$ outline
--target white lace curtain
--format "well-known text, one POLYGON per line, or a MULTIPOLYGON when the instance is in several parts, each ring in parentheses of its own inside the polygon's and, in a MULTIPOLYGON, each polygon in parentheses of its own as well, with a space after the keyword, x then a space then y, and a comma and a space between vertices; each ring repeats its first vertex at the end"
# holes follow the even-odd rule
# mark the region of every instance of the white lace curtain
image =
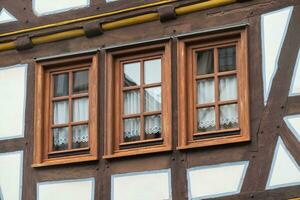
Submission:
POLYGON ((222 101, 231 100, 236 100, 237 98, 237 81, 236 76, 228 76, 226 77, 218 79, 220 80, 219 85, 220 100, 222 101))
MULTIPOLYGON (((219 98, 221 101, 236 100, 237 98, 237 81, 236 76, 227 76, 225 77, 220 77, 219 82, 219 98)), ((221 128, 232 128, 238 126, 238 112, 236 103, 230 105, 220 106, 220 124, 221 128)), ((214 85, 214 79, 206 79, 197 82, 197 91, 198 103, 201 104, 207 103, 211 103, 215 102, 214 85)), ((203 108, 198 110, 198 129, 205 131, 214 130, 216 126, 215 111, 213 106, 209 108, 203 108)))
MULTIPOLYGON (((151 88, 145 89, 144 94, 144 111, 148 112, 153 111, 161 111, 161 89, 162 88, 158 87, 151 88)), ((133 114, 140 114, 140 95, 139 91, 124 92, 124 115, 133 114)), ((124 120, 124 138, 131 138, 140 136, 140 118, 134 118, 132 119, 128 119, 124 120)), ((154 116, 146 117, 145 120, 145 133, 150 134, 159 133, 161 130, 161 118, 159 114, 154 116)))
POLYGON ((64 124, 69 122, 69 102, 67 101, 56 101, 58 102, 54 102, 54 110, 53 114, 54 116, 53 121, 54 119, 54 124, 64 124))
POLYGON ((204 79, 206 80, 201 80, 197 82, 198 88, 197 86, 197 90, 198 104, 211 103, 215 102, 214 87, 214 79, 204 79))
MULTIPOLYGON (((73 102, 73 114, 72 121, 75 122, 84 121, 88 120, 89 110, 89 105, 88 98, 81 98, 79 99, 75 99, 73 102)), ((54 102, 54 113, 53 111, 54 116, 53 118, 54 124, 64 124, 69 122, 69 102, 67 101, 57 101, 59 102, 54 102)), ((66 127, 64 128, 57 128, 53 129, 54 144, 54 148, 57 150, 61 150, 67 148, 68 140, 68 128, 66 127)), ((82 125, 78 126, 74 126, 72 130, 73 136, 73 143, 78 143, 80 148, 81 143, 87 144, 88 140, 88 126, 86 125, 82 125)))
POLYGON ((128 138, 139 137, 140 135, 140 118, 131 118, 133 119, 128 119, 124 120, 124 128, 123 126, 124 132, 123 130, 124 134, 124 138, 128 138))
POLYGON ((63 150, 68 148, 68 127, 64 127, 66 128, 54 128, 53 131, 53 144, 54 142, 53 146, 54 150, 63 150))
POLYGON ((154 134, 161 133, 161 115, 155 115, 147 117, 145 119, 145 134, 148 135, 154 134))
POLYGON ((124 114, 135 114, 140 113, 140 95, 139 91, 132 91, 128 92, 125 92, 124 95, 124 114))
POLYGON ((88 133, 88 125, 80 125, 78 126, 74 126, 72 131, 73 135, 73 148, 78 148, 87 147, 88 145, 89 136, 88 133))
POLYGON ((225 105, 220 107, 220 124, 221 128, 225 129, 238 127, 238 109, 237 104, 231 104, 229 105, 225 105))

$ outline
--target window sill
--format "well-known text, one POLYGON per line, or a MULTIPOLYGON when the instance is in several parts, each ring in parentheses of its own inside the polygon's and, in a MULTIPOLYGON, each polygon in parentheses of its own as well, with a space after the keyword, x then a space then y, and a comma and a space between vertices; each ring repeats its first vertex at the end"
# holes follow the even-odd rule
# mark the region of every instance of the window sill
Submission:
POLYGON ((172 150, 171 146, 159 145, 160 146, 150 147, 152 148, 147 147, 127 149, 125 150, 120 150, 114 151, 114 153, 110 155, 105 155, 104 154, 103 159, 108 159, 122 157, 132 156, 146 154, 171 151, 172 150))
POLYGON ((247 134, 243 135, 225 136, 221 137, 205 139, 189 141, 186 143, 188 144, 180 145, 175 149, 179 150, 182 150, 194 148, 204 147, 220 145, 227 144, 231 144, 243 142, 249 142, 250 140, 249 134, 247 134))
POLYGON ((86 162, 90 161, 94 161, 98 160, 98 158, 97 156, 87 155, 79 155, 75 156, 71 156, 69 157, 57 158, 47 159, 40 163, 35 163, 31 165, 34 168, 44 167, 48 166, 61 165, 75 163, 86 162))

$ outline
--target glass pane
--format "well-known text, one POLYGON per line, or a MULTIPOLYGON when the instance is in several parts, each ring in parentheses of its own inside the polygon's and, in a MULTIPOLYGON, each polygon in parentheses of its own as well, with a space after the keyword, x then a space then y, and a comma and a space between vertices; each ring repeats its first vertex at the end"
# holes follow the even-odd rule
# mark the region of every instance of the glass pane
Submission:
POLYGON ((53 109, 53 123, 56 124, 61 124, 68 123, 69 121, 69 102, 67 101, 55 101, 53 104, 54 108, 53 109))
POLYGON ((73 93, 87 93, 88 91, 88 70, 84 70, 86 71, 82 71, 74 72, 73 77, 73 93))
POLYGON ((135 62, 137 63, 124 64, 124 86, 131 86, 140 85, 140 62, 135 62))
POLYGON ((221 101, 232 100, 236 100, 237 98, 237 80, 236 76, 227 76, 225 77, 220 77, 219 82, 219 87, 220 99, 221 101))
POLYGON ((53 136, 53 151, 57 151, 64 150, 68 149, 68 127, 63 127, 65 128, 55 128, 52 130, 53 136))
POLYGON ((197 60, 197 75, 201 75, 214 73, 214 60, 213 49, 209 49, 211 50, 208 50, 196 52, 197 60))
POLYGON ((160 138, 161 136, 161 130, 162 132, 161 123, 161 115, 152 115, 154 116, 149 116, 145 117, 145 126, 144 124, 145 130, 145 138, 147 139, 160 138))
POLYGON ((214 84, 214 79, 205 79, 197 81, 197 94, 198 104, 211 103, 215 102, 215 98, 214 89, 215 91, 214 84))
POLYGON ((154 88, 149 88, 145 89, 144 94, 145 108, 145 112, 153 111, 157 111, 161 110, 161 87, 152 87, 154 88))
POLYGON ((144 79, 145 84, 157 83, 161 82, 161 59, 157 59, 153 60, 149 60, 144 62, 144 79))
POLYGON ((140 118, 133 118, 129 119, 125 119, 124 122, 123 129, 124 141, 127 142, 140 140, 140 118))
POLYGON ((238 123, 238 108, 237 104, 232 104, 230 105, 226 105, 220 106, 220 125, 221 129, 227 129, 236 128, 239 126, 238 123))
POLYGON ((74 99, 73 102, 73 122, 83 121, 87 121, 89 118, 89 99, 87 98, 81 98, 79 99, 74 99))
POLYGON ((236 50, 235 46, 233 46, 231 47, 220 48, 218 49, 219 63, 219 70, 220 72, 227 71, 235 70, 236 68, 236 50))
POLYGON ((214 108, 215 107, 211 107, 207 108, 204 108, 198 109, 198 115, 197 128, 198 128, 197 132, 204 132, 216 130, 215 110, 214 108))
POLYGON ((63 73, 65 74, 54 75, 54 97, 63 96, 67 96, 69 93, 69 86, 68 73, 63 73))
POLYGON ((72 129, 73 139, 72 143, 72 147, 73 149, 77 148, 81 148, 88 147, 89 136, 88 131, 88 125, 79 125, 77 126, 73 126, 72 129))
POLYGON ((132 91, 124 92, 124 113, 125 115, 130 114, 135 114, 140 113, 140 92, 135 90, 136 91, 132 91))

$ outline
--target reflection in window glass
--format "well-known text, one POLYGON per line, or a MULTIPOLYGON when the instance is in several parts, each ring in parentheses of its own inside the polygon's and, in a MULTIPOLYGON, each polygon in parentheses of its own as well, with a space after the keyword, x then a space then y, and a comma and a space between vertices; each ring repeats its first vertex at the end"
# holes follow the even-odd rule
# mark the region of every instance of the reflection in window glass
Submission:
POLYGON ((211 103, 213 103, 215 101, 214 86, 214 79, 203 79, 198 81, 197 82, 197 94, 198 104, 211 103))
POLYGON ((145 100, 145 112, 153 111, 157 111, 161 110, 161 87, 152 87, 154 88, 149 88, 145 89, 144 96, 145 94, 144 102, 145 100))
POLYGON ((196 52, 197 58, 197 75, 201 75, 214 73, 214 60, 213 49, 209 49, 211 50, 208 50, 196 52))
POLYGON ((219 63, 219 71, 221 72, 235 70, 236 68, 236 50, 235 46, 230 47, 220 48, 218 49, 219 63))
POLYGON ((220 99, 221 101, 232 100, 236 100, 237 98, 237 80, 236 76, 226 76, 224 77, 220 77, 219 80, 219 87, 220 99))
POLYGON ((157 83, 161 82, 161 59, 157 59, 153 60, 148 60, 144 62, 144 80, 145 84, 157 83))
POLYGON ((73 149, 77 148, 81 148, 88 147, 88 139, 89 141, 88 132, 88 125, 80 125, 76 126, 73 126, 72 129, 73 139, 72 143, 72 147, 73 149))
POLYGON ((123 129, 124 140, 125 142, 136 141, 140 140, 140 118, 129 118, 131 119, 126 119, 124 120, 123 129))
POLYGON ((145 126, 145 138, 148 139, 160 138, 161 136, 161 128, 162 130, 161 123, 161 115, 151 115, 153 116, 149 116, 145 117, 145 123, 144 128, 145 126))
POLYGON ((230 104, 232 105, 228 105, 220 106, 220 125, 221 129, 225 129, 236 128, 239 126, 238 123, 238 109, 237 104, 230 104))
POLYGON ((137 63, 124 64, 124 86, 133 86, 140 85, 140 62, 135 62, 137 63))
POLYGON ((87 121, 89 119, 88 114, 89 116, 89 103, 88 98, 80 98, 78 99, 74 99, 73 102, 73 122, 83 121, 87 121))
POLYGON ((69 102, 67 101, 55 101, 53 105, 54 105, 53 118, 53 123, 56 124, 64 124, 69 122, 69 102))
POLYGON ((88 92, 88 71, 86 70, 84 71, 79 71, 74 73, 73 76, 73 93, 84 93, 88 92))
POLYGON ((65 128, 54 128, 53 131, 53 150, 56 151, 64 150, 68 149, 68 127, 63 127, 65 128))
POLYGON ((124 113, 125 115, 130 114, 135 114, 140 113, 140 92, 135 90, 131 91, 124 92, 124 113))
POLYGON ((216 129, 215 111, 214 107, 210 107, 208 108, 204 108, 198 109, 198 117, 197 124, 198 132, 203 132, 212 131, 216 129))
POLYGON ((63 96, 67 96, 69 93, 69 84, 68 73, 63 74, 55 75, 54 76, 54 97, 63 96))

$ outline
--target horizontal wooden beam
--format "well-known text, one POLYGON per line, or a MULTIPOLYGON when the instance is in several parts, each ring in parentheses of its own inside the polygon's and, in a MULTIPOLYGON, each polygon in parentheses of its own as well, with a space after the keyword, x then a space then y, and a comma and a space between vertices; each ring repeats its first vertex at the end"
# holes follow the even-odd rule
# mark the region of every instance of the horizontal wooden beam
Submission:
MULTIPOLYGON (((136 16, 104 23, 99 25, 99 30, 100 28, 104 31, 112 30, 115 29, 128 26, 144 23, 153 21, 160 20, 159 12, 153 12, 136 16)), ((83 27, 81 28, 77 28, 72 30, 64 31, 52 34, 48 34, 43 36, 33 36, 31 39, 33 45, 37 45, 52 42, 58 41, 80 37, 85 35, 85 31, 83 27)), ((176 15, 183 15, 198 11, 226 5, 234 3, 239 0, 208 0, 208 1, 197 3, 191 5, 179 7, 175 9, 176 15)), ((4 43, 0 43, 0 52, 9 50, 16 49, 16 41, 12 41, 4 43)))

